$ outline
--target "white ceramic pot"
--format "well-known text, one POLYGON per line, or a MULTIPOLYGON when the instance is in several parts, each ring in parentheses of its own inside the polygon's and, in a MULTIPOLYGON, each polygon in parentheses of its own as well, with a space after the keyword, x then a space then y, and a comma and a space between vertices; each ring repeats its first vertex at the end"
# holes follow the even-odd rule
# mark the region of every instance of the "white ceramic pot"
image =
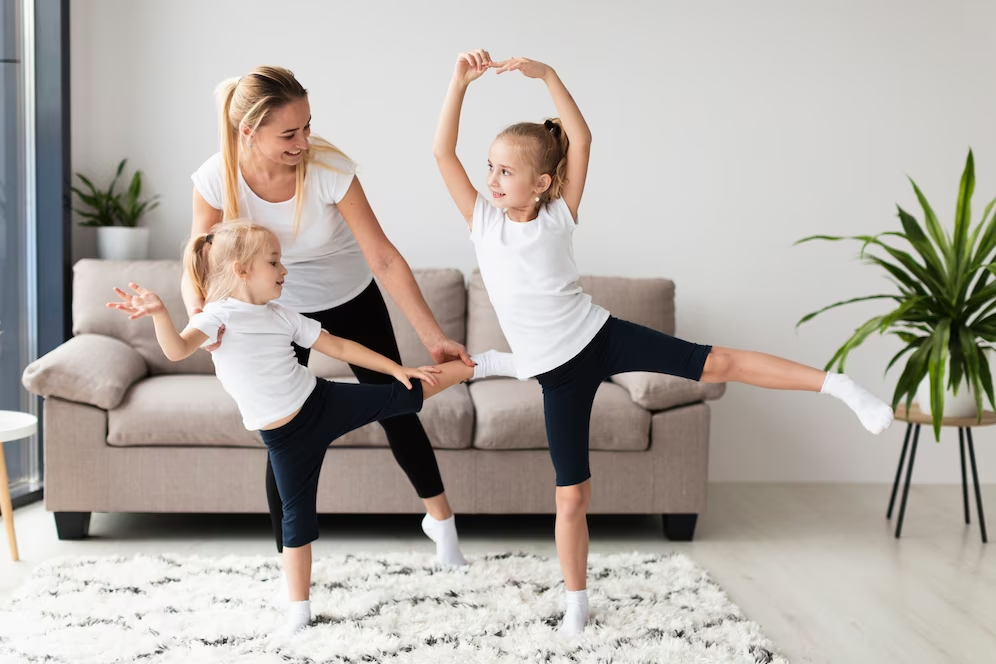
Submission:
MULTIPOLYGON (((945 389, 944 400, 944 417, 971 417, 977 414, 973 390, 966 384, 963 378, 958 395, 954 395, 949 389, 945 389)), ((921 412, 926 415, 932 415, 929 388, 929 377, 920 384, 916 394, 915 400, 921 412)))
POLYGON ((106 226, 97 228, 97 234, 98 254, 101 259, 124 261, 144 260, 148 258, 149 235, 149 229, 141 227, 106 226))

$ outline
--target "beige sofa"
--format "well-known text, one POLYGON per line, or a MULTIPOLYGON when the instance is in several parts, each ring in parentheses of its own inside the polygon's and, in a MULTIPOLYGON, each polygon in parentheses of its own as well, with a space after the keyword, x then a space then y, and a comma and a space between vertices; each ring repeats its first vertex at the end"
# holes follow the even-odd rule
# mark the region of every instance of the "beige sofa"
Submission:
MULTIPOLYGON (((128 321, 122 313, 104 307, 113 297, 111 288, 134 281, 161 294, 178 327, 187 323, 179 292, 181 264, 173 261, 116 262, 83 260, 74 267, 73 338, 25 369, 23 383, 30 391, 44 396, 45 500, 62 540, 86 537, 91 512, 174 512, 222 513, 267 512, 264 485, 265 450, 257 433, 244 430, 236 407, 215 377, 209 354, 202 351, 179 363, 170 363, 158 348, 151 320, 128 321)), ((596 397, 591 425, 592 513, 651 513, 664 515, 665 532, 673 539, 692 539, 698 514, 705 510, 710 416, 707 400, 721 397, 724 387, 651 374, 625 374, 603 384, 596 397)), ((537 382, 497 378, 455 387, 427 402, 420 416, 434 447, 450 501, 458 514, 554 513, 554 475, 545 439, 541 389, 537 382)), ((394 460, 382 429, 375 423, 332 442, 322 473, 317 506, 322 513, 418 513, 422 505, 394 460)), ((461 271, 417 270, 418 283, 445 333, 475 352, 493 348, 509 350, 478 273, 467 284, 461 271)), ((674 328, 674 284, 668 280, 585 277, 581 283, 594 300, 618 316, 671 334, 674 328)), ((393 302, 389 304, 403 359, 409 366, 432 362, 393 302)), ((318 376, 352 381, 346 365, 313 352, 311 367, 318 376)))

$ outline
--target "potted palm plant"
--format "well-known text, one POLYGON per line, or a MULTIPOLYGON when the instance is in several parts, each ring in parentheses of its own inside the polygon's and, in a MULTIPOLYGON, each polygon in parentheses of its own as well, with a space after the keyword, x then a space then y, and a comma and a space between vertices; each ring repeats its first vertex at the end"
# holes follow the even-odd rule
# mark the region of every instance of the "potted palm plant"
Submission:
POLYGON ((916 398, 922 411, 931 413, 936 439, 940 437, 941 422, 945 415, 976 415, 981 422, 984 394, 992 407, 996 409, 992 376, 986 353, 996 341, 996 283, 992 279, 995 270, 992 255, 996 247, 996 215, 991 216, 996 199, 988 204, 978 224, 971 224, 971 202, 975 187, 974 158, 969 150, 959 189, 952 231, 944 228, 916 183, 910 180, 923 212, 924 225, 897 205, 902 232, 892 231, 870 236, 811 236, 796 242, 853 240, 861 243, 860 258, 866 263, 882 268, 896 287, 896 292, 863 296, 835 303, 802 317, 796 327, 829 310, 852 303, 871 300, 891 300, 892 311, 871 318, 856 329, 849 339, 838 349, 826 366, 843 372, 848 355, 874 333, 896 335, 906 346, 888 362, 886 373, 905 356, 906 362, 893 394, 893 408, 903 400, 908 410, 916 398), (962 397, 969 396, 969 413, 952 412, 952 397, 959 394, 964 382, 962 397))
POLYGON ((114 260, 145 260, 148 255, 149 229, 137 225, 142 216, 158 206, 158 196, 141 201, 142 171, 135 171, 129 186, 124 192, 114 192, 118 181, 123 172, 127 160, 123 159, 119 164, 114 177, 106 190, 97 189, 90 179, 80 173, 76 174, 87 191, 72 186, 73 192, 86 209, 74 208, 81 219, 80 225, 97 228, 98 256, 103 259, 114 260))

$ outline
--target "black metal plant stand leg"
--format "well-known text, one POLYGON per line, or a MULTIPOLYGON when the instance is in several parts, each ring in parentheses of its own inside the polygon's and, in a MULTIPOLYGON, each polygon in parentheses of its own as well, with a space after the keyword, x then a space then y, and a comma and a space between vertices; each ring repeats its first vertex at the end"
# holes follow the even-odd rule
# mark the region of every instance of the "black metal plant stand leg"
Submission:
POLYGON ((959 437, 960 460, 961 474, 961 479, 963 494, 963 504, 965 521, 966 525, 970 524, 970 515, 968 489, 966 474, 965 449, 965 437, 964 428, 958 427, 959 437))
POLYGON ((988 542, 981 495, 978 478, 977 469, 972 432, 971 428, 966 428, 969 456, 971 464, 978 516, 982 541, 984 543, 988 542))
POLYGON ((913 439, 901 502, 895 537, 900 539, 904 519, 910 485, 921 427, 918 423, 914 428, 913 439))
MULTIPOLYGON (((901 455, 897 469, 889 503, 887 514, 887 520, 891 520, 896 497, 901 475, 909 445, 911 432, 913 428, 914 424, 908 424, 905 436, 901 455)), ((966 506, 967 504, 967 496, 966 498, 966 506)), ((963 467, 964 470, 964 462, 963 467)))

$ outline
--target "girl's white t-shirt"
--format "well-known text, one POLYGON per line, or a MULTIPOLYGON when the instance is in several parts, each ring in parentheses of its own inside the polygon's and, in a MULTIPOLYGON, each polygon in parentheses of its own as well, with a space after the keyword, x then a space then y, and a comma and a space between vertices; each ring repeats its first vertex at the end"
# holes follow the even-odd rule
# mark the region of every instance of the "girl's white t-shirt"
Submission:
MULTIPOLYGON (((238 175, 240 216, 262 224, 273 231, 281 243, 282 261, 288 271, 279 302, 297 312, 309 313, 327 310, 352 300, 366 289, 374 277, 351 230, 336 207, 348 190, 355 173, 355 164, 342 155, 324 151, 314 153, 315 161, 309 163, 305 180, 299 230, 294 232, 295 199, 277 203, 268 202, 258 197, 247 185, 240 169, 238 175)), ((224 160, 219 152, 207 161, 191 176, 196 189, 208 204, 219 210, 224 209, 224 160)))
POLYGON ((574 358, 590 343, 608 319, 609 312, 593 303, 577 284, 578 274, 573 252, 572 238, 576 225, 568 207, 562 199, 551 201, 541 208, 536 219, 523 223, 511 221, 503 210, 496 208, 483 195, 478 194, 473 215, 471 233, 481 274, 501 327, 514 355, 518 379, 528 378, 553 370, 574 358))
POLYGON ((320 324, 274 301, 259 306, 231 298, 206 304, 201 312, 192 316, 187 326, 205 333, 212 344, 217 338, 218 330, 223 324, 226 328, 222 343, 211 355, 217 375, 227 393, 235 400, 247 430, 257 430, 292 414, 302 407, 316 386, 316 377, 297 361, 291 342, 308 349, 319 339, 322 329, 320 324))

